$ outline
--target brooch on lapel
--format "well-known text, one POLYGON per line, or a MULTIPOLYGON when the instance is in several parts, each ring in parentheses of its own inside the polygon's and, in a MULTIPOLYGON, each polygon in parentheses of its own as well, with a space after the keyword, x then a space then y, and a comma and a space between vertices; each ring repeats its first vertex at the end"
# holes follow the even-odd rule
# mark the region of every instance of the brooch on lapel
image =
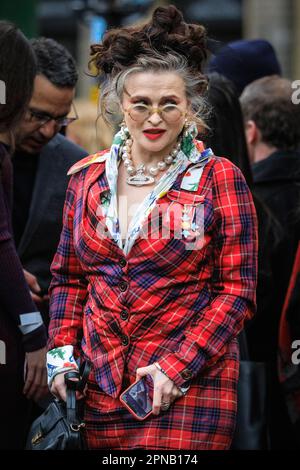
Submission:
POLYGON ((182 221, 181 226, 182 231, 182 235, 186 238, 190 235, 191 224, 191 220, 193 220, 193 215, 195 214, 190 215, 191 209, 191 205, 189 208, 185 203, 182 213, 183 214, 181 218, 182 221))
POLYGON ((189 192, 174 190, 172 190, 167 193, 167 198, 171 201, 166 214, 166 223, 170 223, 170 212, 173 212, 174 218, 174 229, 177 234, 177 238, 183 238, 194 237, 200 235, 199 231, 200 227, 199 221, 201 223, 204 208, 203 204, 205 200, 205 196, 189 192))
POLYGON ((183 211, 182 209, 181 226, 182 234, 184 238, 188 238, 192 236, 192 237, 200 235, 200 233, 198 230, 200 227, 196 222, 195 220, 196 206, 195 206, 184 204, 183 211))

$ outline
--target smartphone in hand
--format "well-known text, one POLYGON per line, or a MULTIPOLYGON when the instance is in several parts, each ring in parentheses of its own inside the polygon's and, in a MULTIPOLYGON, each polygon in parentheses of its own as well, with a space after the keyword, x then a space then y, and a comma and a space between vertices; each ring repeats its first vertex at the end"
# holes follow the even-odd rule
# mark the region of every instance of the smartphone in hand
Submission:
POLYGON ((137 420, 143 420, 147 418, 152 413, 152 409, 151 388, 154 389, 151 386, 152 376, 147 376, 142 378, 135 382, 124 391, 120 396, 120 400, 123 405, 130 411, 137 420))

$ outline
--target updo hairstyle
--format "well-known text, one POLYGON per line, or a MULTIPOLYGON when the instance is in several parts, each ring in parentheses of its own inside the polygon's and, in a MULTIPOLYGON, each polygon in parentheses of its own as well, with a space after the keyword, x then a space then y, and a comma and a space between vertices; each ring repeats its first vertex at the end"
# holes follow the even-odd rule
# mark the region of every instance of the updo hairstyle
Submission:
POLYGON ((100 95, 101 112, 105 120, 113 123, 115 114, 120 114, 120 108, 126 79, 131 73, 148 72, 152 71, 159 72, 174 72, 181 76, 185 84, 187 99, 191 102, 192 117, 197 123, 199 128, 207 127, 203 120, 207 112, 207 106, 205 97, 209 82, 203 73, 204 64, 207 58, 206 33, 204 26, 185 23, 181 12, 174 6, 158 7, 154 12, 151 20, 143 26, 122 28, 109 30, 104 34, 102 43, 91 45, 91 59, 89 65, 101 80, 100 95))

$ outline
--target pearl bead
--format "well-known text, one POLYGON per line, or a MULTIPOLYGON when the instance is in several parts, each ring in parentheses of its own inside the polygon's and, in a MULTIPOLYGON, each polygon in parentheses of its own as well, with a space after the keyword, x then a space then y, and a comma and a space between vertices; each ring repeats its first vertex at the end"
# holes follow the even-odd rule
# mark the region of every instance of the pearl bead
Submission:
POLYGON ((151 167, 149 171, 149 172, 152 176, 156 176, 158 174, 159 170, 159 169, 155 167, 151 167))
POLYGON ((133 142, 133 140, 131 139, 127 139, 126 144, 127 145, 130 147, 132 146, 133 142))
POLYGON ((134 175, 136 171, 134 167, 132 166, 128 166, 127 169, 128 174, 130 175, 134 175))
POLYGON ((132 166, 132 161, 131 160, 127 158, 127 159, 124 160, 124 165, 126 168, 130 166, 132 166))
POLYGON ((169 165, 173 162, 173 158, 172 156, 168 156, 164 158, 165 163, 169 164, 169 165))
POLYGON ((166 167, 166 163, 162 161, 160 161, 159 163, 158 161, 158 166, 159 170, 164 170, 166 167))

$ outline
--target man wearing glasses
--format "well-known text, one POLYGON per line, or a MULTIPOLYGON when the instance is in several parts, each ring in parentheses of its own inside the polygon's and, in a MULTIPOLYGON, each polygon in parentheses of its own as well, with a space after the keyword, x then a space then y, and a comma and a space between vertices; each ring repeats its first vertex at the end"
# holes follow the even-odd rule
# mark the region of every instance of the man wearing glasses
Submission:
POLYGON ((33 94, 26 114, 17 134, 16 151, 13 158, 14 172, 14 192, 13 225, 16 245, 25 271, 25 276, 30 288, 33 299, 44 317, 44 322, 48 325, 48 309, 47 292, 51 278, 50 267, 59 239, 62 226, 62 212, 68 180, 67 172, 71 165, 87 155, 85 151, 67 139, 59 132, 78 117, 73 102, 78 75, 74 59, 64 47, 52 39, 40 38, 32 41, 38 64, 38 72, 35 78, 33 94))

